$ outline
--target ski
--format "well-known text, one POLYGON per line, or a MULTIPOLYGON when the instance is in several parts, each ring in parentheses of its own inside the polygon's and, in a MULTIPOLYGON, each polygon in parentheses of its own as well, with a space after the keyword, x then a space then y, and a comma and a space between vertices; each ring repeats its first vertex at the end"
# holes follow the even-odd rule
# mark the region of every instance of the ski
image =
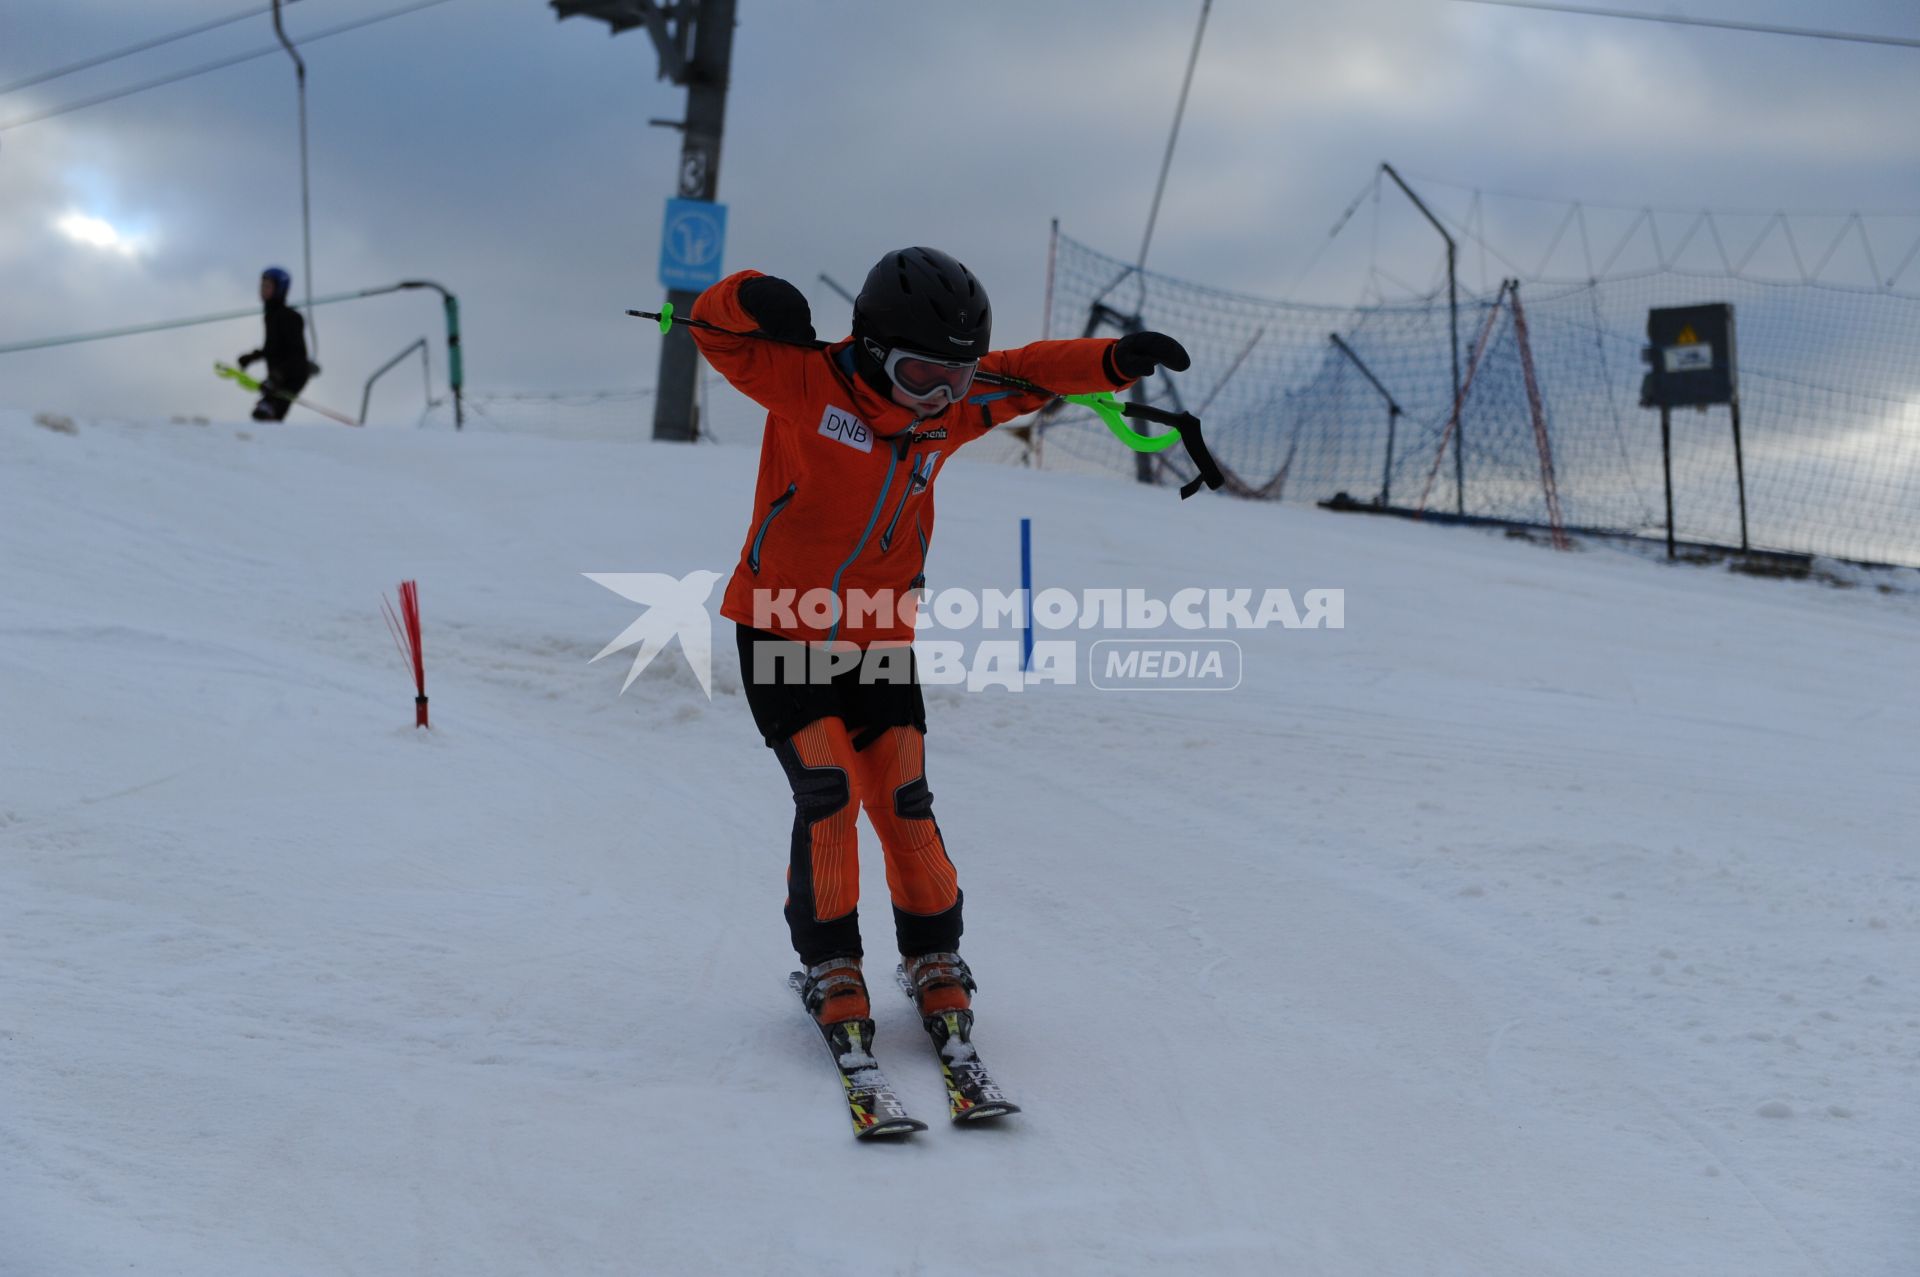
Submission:
MULTIPOLYGON (((833 1057, 843 1085, 856 1138, 864 1140, 907 1136, 927 1129, 927 1124, 912 1117, 887 1081, 871 1050, 873 1026, 870 1020, 848 1021, 832 1025, 821 1025, 810 1016, 833 1057)), ((789 987, 804 998, 805 973, 796 971, 789 975, 789 987)))
MULTIPOLYGON (((969 1009, 943 1012, 923 1018, 923 1025, 938 1055, 948 1097, 950 1119, 956 1124, 988 1121, 1021 1111, 1020 1106, 1007 1098, 981 1062, 971 1042, 972 1013, 969 1009)), ((899 985, 911 1000, 914 995, 912 984, 902 967, 896 967, 899 985)))

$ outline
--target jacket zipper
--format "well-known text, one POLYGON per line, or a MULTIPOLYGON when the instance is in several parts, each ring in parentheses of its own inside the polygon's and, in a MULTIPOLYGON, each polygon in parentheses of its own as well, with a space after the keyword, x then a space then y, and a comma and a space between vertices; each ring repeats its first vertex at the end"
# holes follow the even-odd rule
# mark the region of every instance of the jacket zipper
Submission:
POLYGON ((909 588, 916 590, 923 588, 926 582, 925 565, 928 543, 919 516, 916 516, 915 532, 919 543, 921 558, 921 570, 913 579, 909 588))
MULTIPOLYGON (((904 433, 899 436, 899 443, 890 449, 890 460, 881 492, 877 496, 866 525, 852 552, 835 572, 829 587, 837 601, 840 595, 840 583, 845 572, 858 558, 871 535, 891 488, 893 474, 913 440, 913 430, 920 422, 916 417, 904 433)), ((830 648, 837 636, 840 620, 837 616, 827 636, 826 644, 830 648)))
POLYGON ((883 552, 889 551, 896 527, 907 502, 916 492, 924 490, 930 482, 934 468, 941 453, 937 451, 926 454, 916 461, 905 489, 882 536, 880 545, 883 552))
POLYGON ((783 511, 793 498, 797 489, 797 484, 790 483, 784 494, 774 500, 762 520, 752 543, 748 557, 749 570, 756 575, 760 572, 762 544, 773 520, 783 511))

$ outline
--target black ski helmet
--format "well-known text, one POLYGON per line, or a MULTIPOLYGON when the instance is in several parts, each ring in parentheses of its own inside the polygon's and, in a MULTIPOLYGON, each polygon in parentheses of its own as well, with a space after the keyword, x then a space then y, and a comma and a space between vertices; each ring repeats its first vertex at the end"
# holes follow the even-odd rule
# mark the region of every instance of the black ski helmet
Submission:
POLYGON ((978 359, 989 351, 991 307, 984 287, 964 265, 942 251, 925 247, 912 247, 887 253, 870 271, 853 305, 853 331, 856 360, 862 375, 883 394, 892 390, 883 370, 886 353, 901 347, 940 359, 978 359), (869 340, 882 348, 878 355, 868 345, 869 340))

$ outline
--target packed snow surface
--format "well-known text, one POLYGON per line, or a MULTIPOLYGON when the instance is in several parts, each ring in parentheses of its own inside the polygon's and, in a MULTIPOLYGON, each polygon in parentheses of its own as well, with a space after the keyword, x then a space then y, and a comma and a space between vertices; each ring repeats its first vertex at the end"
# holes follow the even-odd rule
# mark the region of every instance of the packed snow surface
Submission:
MULTIPOLYGON (((984 465, 949 470, 929 572, 935 587, 1017 585, 1017 518, 1032 515, 1041 585, 1345 589, 1345 629, 1241 632, 1246 678, 1234 693, 1141 695, 1074 686, 930 692, 929 780, 966 895, 981 1054, 1025 1113, 990 1129, 948 1129, 935 1054, 877 961, 878 1056, 929 1133, 885 1147, 853 1141, 830 1060, 792 998, 780 908, 792 802, 743 704, 728 624, 717 624, 711 701, 673 647, 621 697, 628 657, 588 662, 639 610, 581 573, 729 569, 751 513, 751 451, 398 430, 81 422, 71 434, 0 413, 0 1271, 12 1277, 108 1274, 1238 1273, 1335 1275, 1914 1274, 1920 1253, 1920 702, 1914 597, 1671 568, 1603 547, 1567 555, 1491 536, 984 465), (378 600, 404 577, 420 580, 434 730, 422 733, 378 600)), ((888 951, 879 856, 867 840, 868 944, 888 951)))

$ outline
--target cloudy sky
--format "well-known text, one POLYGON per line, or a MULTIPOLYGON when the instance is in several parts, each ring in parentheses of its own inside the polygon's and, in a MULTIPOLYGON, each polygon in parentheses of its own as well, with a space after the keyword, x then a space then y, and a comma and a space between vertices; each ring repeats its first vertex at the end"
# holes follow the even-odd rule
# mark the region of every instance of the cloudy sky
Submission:
MULTIPOLYGON (((1682 208, 1920 210, 1920 51, 1495 9, 1447 0, 1216 0, 1150 263, 1159 270, 1254 292, 1350 302, 1358 294, 1373 230, 1349 234, 1315 261, 1333 223, 1384 159, 1417 176, 1437 206, 1463 213, 1476 188, 1682 208)), ((987 280, 996 302, 998 345, 1039 336, 1049 222, 1120 257, 1137 251, 1200 0, 741 0, 719 193, 732 209, 727 261, 789 276, 811 295, 823 336, 844 332, 846 308, 816 278, 823 271, 852 286, 885 248, 920 241, 952 250, 987 280)), ((324 294, 426 275, 462 295, 470 387, 498 391, 648 387, 654 379, 655 339, 620 310, 654 301, 661 199, 671 193, 678 137, 645 121, 680 112, 683 93, 657 80, 650 42, 581 19, 558 23, 543 0, 456 0, 310 48, 315 291, 324 294)), ((73 77, 0 96, 0 343, 247 306, 262 264, 300 265, 299 183, 292 71, 276 56, 35 124, 6 127, 24 115, 273 42, 260 17, 73 77)), ((237 392, 211 377, 210 363, 257 344, 258 320, 0 357, 0 405, 92 415, 238 414, 237 392)), ((69 0, 7 7, 0 24, 0 83, 246 8, 245 0, 69 0)), ((322 308, 317 399, 353 409, 366 373, 417 335, 438 336, 438 310, 424 295, 322 308)), ((1908 0, 1670 0, 1667 12, 1920 37, 1920 11, 1908 0)), ((1432 234, 1402 210, 1382 215, 1380 252, 1416 285, 1432 282, 1432 234)), ((1564 210, 1509 201, 1489 224, 1525 260, 1564 210)), ((295 36, 395 7, 399 0, 298 0, 287 12, 295 36)), ((418 410, 418 381, 390 391, 394 416, 418 410)), ((1875 223, 1894 247, 1910 220, 1875 223)), ((717 425, 741 420, 739 405, 719 405, 717 425)))

